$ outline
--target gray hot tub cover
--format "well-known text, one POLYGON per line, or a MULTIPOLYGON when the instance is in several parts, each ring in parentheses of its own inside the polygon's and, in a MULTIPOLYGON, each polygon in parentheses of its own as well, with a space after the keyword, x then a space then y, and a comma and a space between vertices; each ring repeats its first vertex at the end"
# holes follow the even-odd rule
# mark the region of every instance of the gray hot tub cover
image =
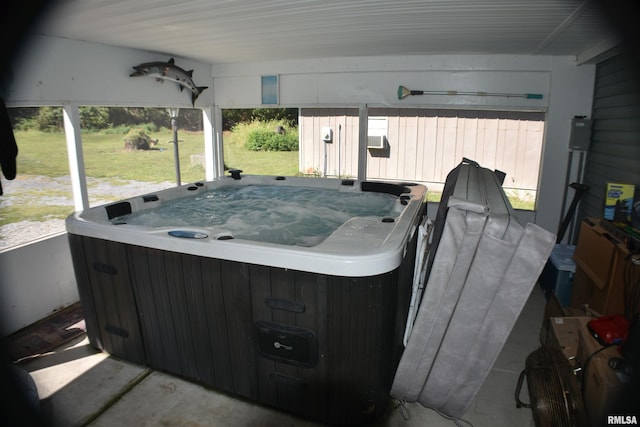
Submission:
POLYGON ((427 283, 413 328, 395 375, 391 391, 393 397, 411 402, 418 402, 452 417, 459 418, 465 413, 492 367, 524 305, 555 243, 555 235, 533 224, 528 224, 524 227, 518 222, 494 172, 466 159, 450 173, 446 181, 440 208, 435 221, 432 244, 427 264, 427 283))

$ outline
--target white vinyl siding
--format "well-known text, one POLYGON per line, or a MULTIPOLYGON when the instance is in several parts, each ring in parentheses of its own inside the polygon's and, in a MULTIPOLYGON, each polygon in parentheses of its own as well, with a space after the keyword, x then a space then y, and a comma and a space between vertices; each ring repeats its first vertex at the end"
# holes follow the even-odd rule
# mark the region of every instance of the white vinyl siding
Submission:
MULTIPOLYGON (((465 157, 475 160, 484 167, 501 170, 507 174, 504 188, 535 192, 537 188, 544 130, 544 113, 514 112, 377 108, 371 108, 369 112, 370 118, 378 121, 386 117, 386 135, 387 143, 385 149, 367 149, 367 179, 416 181, 439 184, 444 182, 447 174, 465 157)), ((326 176, 357 177, 358 109, 312 109, 302 108, 300 118, 300 169, 302 173, 326 172, 326 176), (327 126, 332 127, 334 134, 333 143, 324 145, 320 138, 320 129, 327 126), (324 161, 325 153, 327 158, 326 167, 324 161)))

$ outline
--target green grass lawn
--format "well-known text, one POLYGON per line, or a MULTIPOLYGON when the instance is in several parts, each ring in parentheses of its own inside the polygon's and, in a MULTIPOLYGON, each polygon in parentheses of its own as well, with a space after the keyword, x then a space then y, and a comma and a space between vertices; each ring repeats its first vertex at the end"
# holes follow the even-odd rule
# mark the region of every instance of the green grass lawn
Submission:
MULTIPOLYGON (((82 135, 83 153, 87 177, 109 178, 150 182, 175 181, 174 148, 171 130, 164 130, 149 135, 151 138, 158 139, 159 143, 151 150, 125 150, 122 135, 102 133, 88 133, 82 135)), ((60 133, 16 132, 19 149, 17 164, 19 175, 44 175, 54 177, 69 175, 67 151, 64 134, 60 133)), ((298 174, 298 152, 261 152, 249 151, 244 148, 244 141, 230 133, 225 133, 224 142, 225 163, 228 168, 242 169, 246 174, 277 175, 292 176, 298 174)), ((179 150, 182 182, 190 182, 204 179, 206 173, 201 165, 191 166, 191 155, 204 153, 204 138, 202 132, 184 132, 179 132, 179 150)))
POLYGON ((299 170, 299 151, 280 151, 262 152, 250 151, 244 148, 244 139, 239 135, 229 132, 225 132, 224 137, 224 155, 226 167, 230 169, 241 169, 245 174, 268 175, 276 175, 291 176, 300 175, 299 170))
POLYGON ((29 132, 16 131, 15 135, 19 151, 17 159, 17 170, 19 175, 25 174, 34 175, 45 175, 55 177, 69 175, 68 160, 64 134, 57 133, 29 132))

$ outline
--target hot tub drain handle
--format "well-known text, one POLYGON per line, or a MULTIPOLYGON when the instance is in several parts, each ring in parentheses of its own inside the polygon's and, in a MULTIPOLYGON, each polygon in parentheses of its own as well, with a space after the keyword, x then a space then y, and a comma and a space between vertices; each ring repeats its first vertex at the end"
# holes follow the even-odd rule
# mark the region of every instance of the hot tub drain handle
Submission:
POLYGON ((276 349, 280 349, 281 348, 285 350, 291 351, 293 348, 292 346, 288 346, 280 343, 277 341, 274 342, 274 346, 276 349))

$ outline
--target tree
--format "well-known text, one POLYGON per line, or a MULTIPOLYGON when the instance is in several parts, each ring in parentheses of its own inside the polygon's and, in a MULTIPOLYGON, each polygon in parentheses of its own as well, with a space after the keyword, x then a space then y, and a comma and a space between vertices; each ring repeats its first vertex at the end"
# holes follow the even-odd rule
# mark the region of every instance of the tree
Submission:
POLYGON ((89 107, 80 107, 79 111, 81 126, 86 129, 92 129, 96 130, 108 128, 110 124, 108 108, 104 107, 96 107, 93 106, 89 107))
POLYGON ((58 107, 41 107, 35 120, 36 125, 38 130, 47 132, 51 132, 59 130, 63 128, 63 119, 62 108, 58 107))
POLYGON ((254 121, 263 121, 282 120, 286 121, 289 126, 293 127, 297 127, 298 121, 298 108, 258 108, 256 109, 228 109, 223 111, 223 130, 231 130, 232 128, 240 123, 246 123, 254 121))

